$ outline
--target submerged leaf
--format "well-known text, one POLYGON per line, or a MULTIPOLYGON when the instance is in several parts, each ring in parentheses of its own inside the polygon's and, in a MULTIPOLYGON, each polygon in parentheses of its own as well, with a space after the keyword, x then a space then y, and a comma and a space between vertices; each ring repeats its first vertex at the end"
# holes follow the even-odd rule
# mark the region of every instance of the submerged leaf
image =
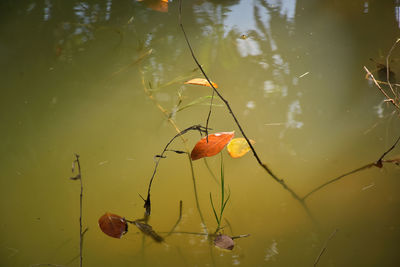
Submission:
POLYGON ((232 250, 234 247, 234 243, 233 239, 229 236, 221 234, 220 234, 216 236, 214 240, 214 245, 217 247, 228 250, 232 250))
POLYGON ((121 238, 128 230, 128 225, 125 219, 122 217, 118 215, 113 214, 106 212, 103 216, 102 215, 98 221, 98 222, 100 229, 107 235, 116 238, 121 238))
MULTIPOLYGON (((200 78, 195 78, 191 80, 190 80, 184 83, 186 84, 199 85, 211 87, 211 86, 207 80, 208 79, 200 78)), ((218 85, 216 83, 212 82, 211 82, 214 87, 214 88, 218 88, 218 85)))
POLYGON ((191 159, 194 160, 200 159, 204 157, 208 157, 213 156, 217 154, 224 148, 227 143, 229 143, 234 136, 234 131, 230 132, 222 132, 208 135, 208 139, 207 137, 203 137, 201 140, 197 142, 191 153, 191 159))
MULTIPOLYGON (((243 156, 248 152, 249 152, 251 148, 250 147, 245 138, 235 138, 231 140, 227 146, 227 150, 229 154, 232 158, 239 158, 243 156)), ((255 143, 255 141, 250 139, 250 142, 253 146, 255 143)))
POLYGON ((146 223, 142 223, 138 221, 135 221, 134 223, 138 228, 140 231, 146 235, 150 236, 154 241, 158 242, 162 242, 164 239, 160 236, 153 230, 152 226, 146 223))

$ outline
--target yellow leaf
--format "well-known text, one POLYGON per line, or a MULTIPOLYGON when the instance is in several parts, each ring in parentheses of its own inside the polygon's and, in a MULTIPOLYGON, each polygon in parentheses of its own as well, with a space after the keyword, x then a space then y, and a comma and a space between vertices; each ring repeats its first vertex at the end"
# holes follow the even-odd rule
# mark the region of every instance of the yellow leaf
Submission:
MULTIPOLYGON (((227 146, 227 150, 229 154, 232 158, 239 158, 243 156, 249 151, 251 150, 251 149, 247 142, 245 138, 235 138, 231 140, 227 146)), ((255 144, 255 141, 250 139, 250 142, 252 145, 255 144)))
MULTIPOLYGON (((206 79, 202 78, 197 78, 190 80, 184 83, 186 84, 199 85, 211 87, 209 83, 206 79)), ((218 85, 216 83, 212 82, 211 82, 214 87, 214 88, 218 88, 218 85)))

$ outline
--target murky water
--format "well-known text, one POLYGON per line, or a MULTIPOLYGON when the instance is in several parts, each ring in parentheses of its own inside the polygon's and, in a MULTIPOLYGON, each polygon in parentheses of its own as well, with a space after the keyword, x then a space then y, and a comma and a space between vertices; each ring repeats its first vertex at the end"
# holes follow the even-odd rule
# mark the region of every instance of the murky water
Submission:
MULTIPOLYGON (((168 12, 157 12, 156 1, 144 3, 133 1, 33 1, 1 1, 0 10, 1 130, 1 187, 0 266, 28 266, 41 263, 79 266, 79 182, 69 180, 74 153, 80 154, 84 188, 83 221, 88 230, 84 239, 84 266, 312 266, 331 233, 337 228, 317 266, 399 266, 400 210, 399 167, 387 164, 381 169, 373 168, 356 173, 328 186, 312 195, 305 201, 318 224, 313 223, 300 204, 262 169, 250 153, 239 159, 231 159, 224 150, 225 183, 232 193, 224 215, 222 232, 230 236, 250 234, 247 238, 235 239, 236 245, 231 253, 216 249, 203 235, 171 234, 162 245, 146 238, 132 225, 121 241, 102 234, 97 219, 107 211, 132 219, 143 217, 143 202, 138 194, 145 196, 154 165, 154 158, 177 132, 156 105, 160 105, 169 113, 194 101, 211 94, 210 88, 182 84, 186 80, 202 76, 192 59, 178 24, 178 1, 169 1, 168 12)), ((221 93, 229 102, 248 136, 256 141, 255 147, 262 160, 300 196, 332 178, 374 161, 393 144, 400 133, 399 119, 376 88, 365 79, 364 65, 376 72, 376 65, 369 58, 384 64, 386 55, 400 33, 400 3, 396 1, 306 1, 302 0, 206 1, 183 1, 183 22, 198 59, 211 79, 218 84, 221 93)), ((149 222, 164 237, 175 223, 179 214, 179 200, 183 201, 182 219, 176 232, 203 232, 196 204, 190 166, 186 156, 171 153, 161 161, 152 190, 152 215, 149 222)), ((210 191, 218 204, 221 190, 201 160, 193 161, 199 204, 207 227, 211 233, 217 226, 209 199, 210 191)), ((181 130, 195 124, 204 124, 209 110, 206 101, 173 113, 172 119, 181 130)), ((221 101, 216 100, 209 126, 216 132, 239 130, 221 101)), ((207 159, 211 169, 218 177, 220 165, 220 156, 207 159)), ((189 148, 200 138, 198 132, 185 135, 189 148)), ((399 50, 392 53, 392 71, 398 71, 399 50)), ((180 150, 185 148, 178 138, 170 148, 180 150)), ((397 148, 386 157, 394 158, 400 153, 397 148)))

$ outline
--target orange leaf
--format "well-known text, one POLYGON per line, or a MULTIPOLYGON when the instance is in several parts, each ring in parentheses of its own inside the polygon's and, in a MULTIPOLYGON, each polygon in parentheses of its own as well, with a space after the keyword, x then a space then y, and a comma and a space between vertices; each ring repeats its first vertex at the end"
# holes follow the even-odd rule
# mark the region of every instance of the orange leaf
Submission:
MULTIPOLYGON (((211 87, 211 86, 207 80, 202 78, 196 78, 191 80, 190 80, 186 82, 185 83, 185 84, 200 85, 204 86, 211 87)), ((218 85, 216 84, 217 83, 211 82, 214 87, 214 88, 218 88, 218 85)))
MULTIPOLYGON (((231 140, 227 146, 227 150, 229 154, 232 158, 239 158, 245 155, 251 149, 247 142, 245 138, 235 138, 231 140)), ((252 145, 255 144, 255 141, 250 139, 250 142, 252 145)))
POLYGON ((163 12, 168 12, 168 0, 136 0, 139 2, 144 2, 147 7, 152 9, 156 11, 163 12))
POLYGON ((100 229, 107 235, 116 238, 121 238, 128 230, 128 226, 126 220, 122 217, 118 215, 113 214, 106 212, 98 221, 100 229))
POLYGON ((191 153, 191 159, 194 160, 200 159, 204 157, 208 157, 213 156, 219 153, 225 146, 234 136, 234 131, 230 132, 222 132, 208 135, 208 144, 207 141, 207 137, 202 138, 201 140, 197 142, 191 153))

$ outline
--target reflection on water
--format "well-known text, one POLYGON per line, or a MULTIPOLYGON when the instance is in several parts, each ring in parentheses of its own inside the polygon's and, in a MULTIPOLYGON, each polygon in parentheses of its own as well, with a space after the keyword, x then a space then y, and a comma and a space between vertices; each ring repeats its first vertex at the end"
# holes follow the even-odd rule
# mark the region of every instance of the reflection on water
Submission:
POLYGON ((267 248, 265 257, 265 261, 275 260, 274 259, 274 257, 279 254, 279 252, 277 246, 278 245, 276 241, 274 240, 273 239, 271 245, 267 248))
MULTIPOLYGON (((237 239, 231 254, 214 248, 205 237, 184 232, 202 232, 190 169, 186 156, 170 153, 161 161, 152 190, 152 215, 149 224, 164 236, 177 221, 179 200, 183 200, 183 214, 176 231, 162 245, 145 238, 133 226, 121 240, 108 237, 100 231, 96 220, 107 211, 133 220, 143 217, 143 202, 137 194, 144 195, 154 166, 154 158, 177 132, 163 112, 181 129, 197 124, 204 124, 208 111, 209 88, 183 84, 189 79, 200 77, 177 23, 178 1, 168 2, 168 12, 155 1, 44 1, 1 1, 0 48, 0 66, 3 79, 1 104, 2 144, 1 211, 4 217, 0 226, 0 266, 28 266, 40 263, 50 263, 74 266, 78 264, 79 242, 79 184, 68 180, 73 153, 80 153, 84 188, 84 226, 89 228, 84 241, 84 266, 231 266, 312 266, 332 230, 338 229, 321 258, 319 266, 399 266, 398 241, 400 237, 399 196, 399 168, 393 165, 370 169, 354 174, 328 186, 306 199, 306 203, 319 225, 313 223, 296 200, 260 168, 250 153, 241 159, 232 159, 224 154, 225 184, 230 190, 231 198, 224 213, 223 233, 231 236, 247 234, 251 237, 237 239)), ((300 196, 330 179, 375 160, 391 146, 400 133, 399 118, 374 85, 365 80, 364 65, 376 74, 379 68, 370 58, 381 64, 385 63, 387 53, 400 33, 399 1, 366 1, 242 0, 220 1, 183 1, 183 22, 199 61, 227 99, 250 138, 256 141, 255 147, 262 160, 300 196)), ((210 232, 217 226, 208 195, 219 196, 220 189, 202 160, 193 162, 199 205, 210 232)), ((215 100, 210 126, 214 132, 235 130, 238 138, 240 133, 221 101, 215 100)), ((212 173, 219 179, 219 156, 207 160, 212 173)), ((390 71, 398 74, 399 49, 394 49, 390 71)), ((199 138, 198 134, 186 134, 188 148, 192 147, 199 138)), ((182 143, 177 139, 170 149, 184 150, 182 143)), ((386 157, 392 158, 399 154, 398 147, 386 157)))

